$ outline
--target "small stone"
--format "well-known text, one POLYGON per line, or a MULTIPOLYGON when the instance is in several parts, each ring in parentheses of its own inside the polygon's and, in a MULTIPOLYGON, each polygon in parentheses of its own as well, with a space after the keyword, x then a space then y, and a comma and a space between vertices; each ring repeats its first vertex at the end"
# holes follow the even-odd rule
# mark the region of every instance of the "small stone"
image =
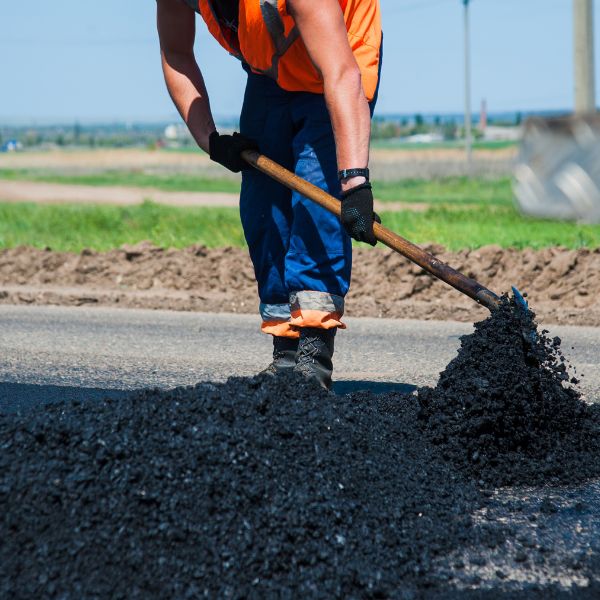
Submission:
POLYGON ((520 550, 515 554, 515 561, 518 563, 523 563, 527 561, 528 560, 528 556, 527 555, 524 551, 520 550))

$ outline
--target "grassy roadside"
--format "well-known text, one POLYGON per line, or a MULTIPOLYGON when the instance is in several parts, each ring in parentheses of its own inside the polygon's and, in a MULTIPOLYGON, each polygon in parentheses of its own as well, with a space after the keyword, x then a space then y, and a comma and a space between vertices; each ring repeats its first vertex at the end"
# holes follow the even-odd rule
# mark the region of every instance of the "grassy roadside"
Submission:
MULTIPOLYGON (((393 139, 388 140, 382 139, 376 139, 371 141, 371 149, 389 149, 419 152, 433 150, 446 149, 463 150, 465 144, 464 140, 460 140, 437 142, 423 144, 419 143, 414 143, 393 139)), ((517 148, 519 142, 504 140, 493 141, 477 140, 473 143, 473 150, 483 150, 490 151, 517 148)))
POLYGON ((84 248, 107 250, 120 246, 125 243, 133 244, 143 240, 150 240, 158 245, 166 247, 183 247, 198 243, 212 247, 245 245, 237 209, 229 208, 172 208, 147 202, 141 205, 122 207, 114 206, 65 204, 57 205, 39 205, 31 203, 0 203, 0 247, 14 247, 20 245, 39 247, 49 247, 54 250, 78 252, 84 248))
POLYGON ((393 212, 383 213, 382 220, 386 226, 417 243, 434 242, 441 244, 452 250, 471 249, 495 243, 501 247, 522 249, 527 248, 538 249, 555 246, 562 246, 573 249, 585 247, 592 248, 600 247, 600 225, 584 225, 523 217, 513 206, 509 207, 486 207, 471 209, 449 209, 445 207, 434 207, 422 213, 407 212, 393 212))
MULTIPOLYGON (((0 169, 0 179, 54 183, 69 185, 148 187, 164 191, 203 192, 224 192, 235 193, 239 192, 239 184, 236 180, 203 178, 190 173, 159 174, 136 171, 112 170, 87 174, 69 174, 52 171, 19 169, 0 169)), ((457 177, 430 180, 410 179, 393 182, 374 182, 375 195, 379 200, 412 203, 445 204, 494 204, 508 206, 512 204, 511 178, 488 179, 457 177)))
POLYGON ((494 179, 455 177, 428 180, 418 179, 408 179, 395 182, 374 182, 373 187, 376 198, 382 201, 392 201, 408 203, 424 203, 434 205, 467 205, 479 204, 487 206, 495 205, 509 207, 513 205, 512 181, 509 177, 494 179))
MULTIPOLYGON (((0 248, 28 245, 42 248, 47 246, 55 250, 76 252, 86 248, 105 250, 117 247, 125 243, 133 244, 143 240, 149 240, 160 246, 181 248, 196 243, 212 246, 245 246, 237 208, 176 208, 148 203, 137 206, 39 205, 28 203, 0 203, 0 248)), ((417 243, 436 241, 453 250, 478 247, 489 244, 519 248, 539 248, 559 245, 571 248, 588 247, 600 247, 600 225, 582 225, 524 218, 511 206, 484 205, 473 208, 434 206, 423 212, 382 212, 384 224, 417 243)))
POLYGON ((127 170, 110 170, 93 173, 76 174, 45 170, 29 169, 0 169, 0 180, 41 182, 71 185, 146 187, 158 189, 163 191, 204 192, 239 192, 239 182, 229 179, 215 179, 198 176, 191 174, 176 173, 170 174, 158 174, 127 170))
MULTIPOLYGON (((384 139, 372 138, 370 145, 371 149, 396 149, 420 152, 441 149, 463 150, 465 145, 464 140, 456 140, 425 143, 417 143, 392 139, 384 139)), ((484 150, 488 151, 499 150, 503 150, 507 148, 517 148, 519 142, 507 140, 486 140, 478 139, 473 142, 473 150, 484 150)), ((201 149, 194 145, 184 148, 171 149, 169 148, 164 148, 160 150, 161 152, 180 153, 204 153, 201 149)))

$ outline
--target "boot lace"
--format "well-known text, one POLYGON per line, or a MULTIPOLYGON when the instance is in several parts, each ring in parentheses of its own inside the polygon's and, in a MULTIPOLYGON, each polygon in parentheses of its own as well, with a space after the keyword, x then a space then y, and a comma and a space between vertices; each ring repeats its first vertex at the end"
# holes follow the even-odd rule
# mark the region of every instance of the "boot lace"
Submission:
POLYGON ((298 356, 296 361, 297 369, 302 372, 306 371, 310 371, 309 365, 313 364, 315 361, 315 357, 321 353, 324 343, 318 336, 314 336, 310 337, 307 337, 302 340, 301 351, 298 356))

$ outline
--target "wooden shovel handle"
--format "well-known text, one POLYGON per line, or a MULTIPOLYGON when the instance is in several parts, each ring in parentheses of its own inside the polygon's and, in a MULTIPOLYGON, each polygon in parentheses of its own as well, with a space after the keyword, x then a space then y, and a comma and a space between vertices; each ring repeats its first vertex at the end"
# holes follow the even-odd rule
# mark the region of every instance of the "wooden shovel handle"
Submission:
MULTIPOLYGON (((489 309, 492 310, 498 306, 500 300, 498 296, 484 286, 442 262, 416 245, 378 223, 374 223, 373 231, 377 240, 412 261, 428 272, 489 309)), ((326 192, 296 175, 270 159, 253 150, 242 151, 242 157, 251 165, 280 183, 310 199, 337 216, 341 216, 341 202, 326 192)))

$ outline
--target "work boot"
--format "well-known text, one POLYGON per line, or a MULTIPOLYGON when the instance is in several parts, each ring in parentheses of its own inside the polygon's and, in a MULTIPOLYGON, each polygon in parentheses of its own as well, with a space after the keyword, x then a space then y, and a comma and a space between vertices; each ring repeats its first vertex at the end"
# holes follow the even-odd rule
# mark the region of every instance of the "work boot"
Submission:
POLYGON ((336 328, 331 329, 311 328, 302 328, 300 331, 300 337, 296 359, 296 365, 294 371, 302 374, 305 376, 316 379, 321 386, 329 391, 333 382, 331 378, 333 369, 332 357, 334 352, 334 340, 336 332, 336 328))
POLYGON ((291 370, 296 366, 296 355, 299 343, 298 339, 277 336, 273 336, 273 361, 262 373, 275 374, 291 370))

